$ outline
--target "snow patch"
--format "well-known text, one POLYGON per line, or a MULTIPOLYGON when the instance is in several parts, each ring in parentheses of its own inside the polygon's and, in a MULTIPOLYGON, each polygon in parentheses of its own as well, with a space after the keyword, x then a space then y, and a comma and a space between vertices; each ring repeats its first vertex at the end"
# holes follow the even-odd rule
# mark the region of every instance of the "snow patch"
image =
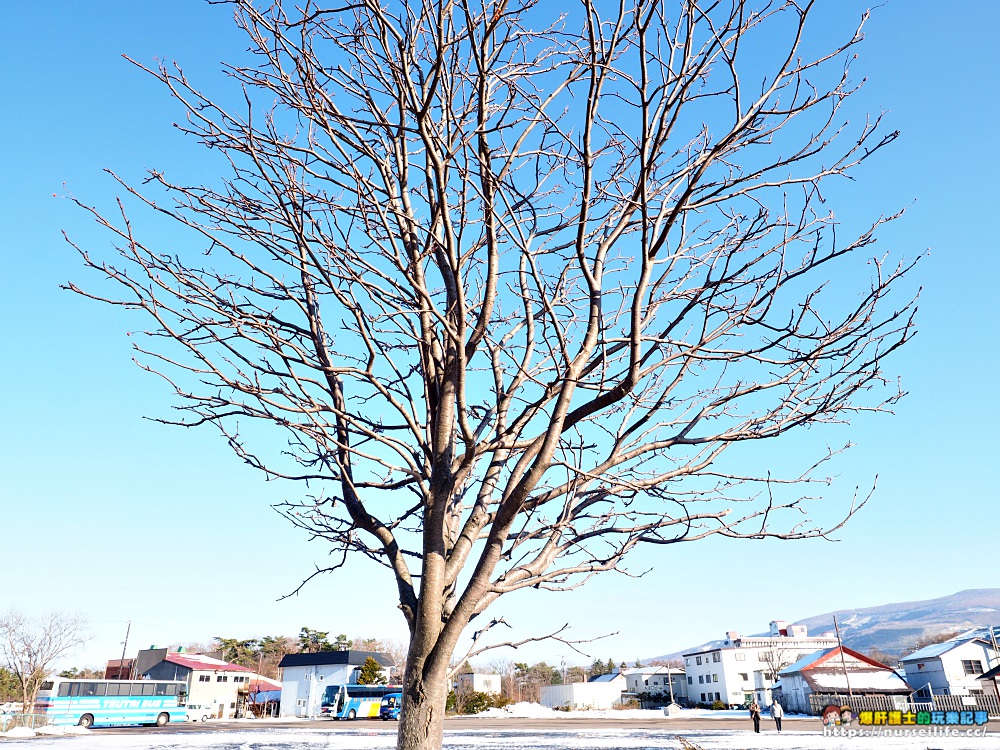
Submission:
POLYGON ((74 725, 72 726, 46 726, 38 727, 35 731, 37 735, 56 736, 79 735, 86 735, 91 734, 91 730, 82 726, 74 725))
MULTIPOLYGON (((476 718, 552 719, 665 719, 662 709, 632 709, 582 710, 562 711, 549 708, 533 703, 522 702, 499 708, 492 708, 475 715, 476 718)), ((737 717, 746 718, 750 715, 747 710, 682 709, 674 718, 732 718, 737 717)))
POLYGON ((15 727, 7 731, 0 733, 0 736, 14 739, 36 737, 36 731, 26 727, 15 727))

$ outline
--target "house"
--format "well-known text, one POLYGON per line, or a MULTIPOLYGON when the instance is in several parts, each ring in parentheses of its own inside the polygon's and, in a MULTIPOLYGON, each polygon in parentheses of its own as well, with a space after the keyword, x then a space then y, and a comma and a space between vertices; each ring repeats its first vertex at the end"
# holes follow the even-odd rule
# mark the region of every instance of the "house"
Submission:
POLYGON ((906 703, 912 689, 894 669, 849 648, 834 647, 813 653, 782 669, 779 674, 780 689, 775 685, 773 698, 780 702, 787 712, 812 714, 817 712, 817 704, 842 703, 847 696, 893 696, 906 703))
POLYGON ((467 693, 476 692, 497 695, 501 694, 501 676, 497 674, 465 673, 456 676, 454 687, 457 692, 463 692, 467 693))
POLYGON ((626 683, 625 677, 620 671, 610 674, 593 677, 587 682, 542 686, 540 699, 541 705, 551 708, 586 709, 608 709, 621 702, 626 683))
POLYGON ((247 697, 252 670, 205 654, 187 652, 181 649, 174 653, 165 648, 158 649, 139 650, 136 660, 136 672, 142 679, 171 680, 182 680, 188 684, 187 703, 211 706, 211 714, 216 718, 231 718, 242 715, 243 704, 247 697))
POLYGON ((382 667, 382 674, 388 681, 393 665, 392 660, 385 654, 374 652, 346 650, 312 653, 286 654, 279 664, 282 672, 280 717, 314 717, 320 715, 323 695, 328 686, 333 686, 356 683, 358 672, 369 656, 382 667))
POLYGON ((256 674, 250 678, 247 708, 258 718, 277 716, 280 709, 281 695, 281 682, 256 674))
POLYGON ((770 623, 768 635, 742 637, 735 631, 728 631, 724 639, 684 654, 688 702, 710 704, 717 701, 730 706, 741 706, 754 697, 763 706, 769 706, 771 701, 770 688, 781 668, 819 650, 835 647, 839 644, 834 635, 809 636, 806 627, 801 625, 788 625, 787 621, 775 620, 770 623))
POLYGON ((625 671, 626 688, 622 696, 628 700, 636 699, 641 701, 645 708, 647 703, 651 706, 663 705, 672 701, 682 703, 687 703, 687 683, 684 669, 661 666, 655 667, 635 668, 625 671))
POLYGON ((981 675, 978 679, 984 695, 993 695, 1000 698, 1000 664, 981 675))
POLYGON ((926 698, 932 695, 983 695, 983 688, 978 679, 998 659, 998 653, 982 630, 971 630, 952 639, 925 647, 901 659, 906 679, 915 688, 917 698, 926 698))
POLYGON ((134 673, 135 663, 135 659, 113 659, 107 661, 104 679, 113 680, 131 680, 134 673))

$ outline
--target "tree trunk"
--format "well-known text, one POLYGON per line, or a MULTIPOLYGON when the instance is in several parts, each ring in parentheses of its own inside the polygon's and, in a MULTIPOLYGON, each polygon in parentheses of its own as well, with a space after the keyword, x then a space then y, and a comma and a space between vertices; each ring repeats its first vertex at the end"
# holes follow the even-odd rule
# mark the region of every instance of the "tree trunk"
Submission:
POLYGON ((408 665, 404 676, 403 703, 398 729, 397 750, 439 750, 442 746, 446 698, 448 693, 447 663, 430 673, 425 673, 422 664, 415 668, 408 665))

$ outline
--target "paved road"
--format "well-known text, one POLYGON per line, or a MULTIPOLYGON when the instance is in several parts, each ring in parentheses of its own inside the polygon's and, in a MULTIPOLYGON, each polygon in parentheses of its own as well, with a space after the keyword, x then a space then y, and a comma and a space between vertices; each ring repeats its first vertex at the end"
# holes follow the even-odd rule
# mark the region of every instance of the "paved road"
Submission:
MULTIPOLYGON (((547 730, 598 729, 648 729, 685 731, 718 730, 750 731, 752 726, 749 718, 659 718, 637 719, 595 718, 548 718, 544 719, 512 718, 497 719, 473 717, 452 717, 445 720, 445 731, 478 730, 547 730)), ((325 729, 331 732, 353 732, 366 727, 374 729, 391 729, 396 723, 372 720, 338 721, 324 719, 312 721, 233 721, 211 720, 206 723, 190 723, 171 725, 162 728, 146 727, 97 728, 93 731, 103 734, 124 734, 250 731, 268 729, 325 729)), ((795 731, 821 731, 821 724, 816 717, 785 718, 782 727, 795 731)), ((761 723, 762 731, 774 732, 773 722, 764 716, 761 723)))

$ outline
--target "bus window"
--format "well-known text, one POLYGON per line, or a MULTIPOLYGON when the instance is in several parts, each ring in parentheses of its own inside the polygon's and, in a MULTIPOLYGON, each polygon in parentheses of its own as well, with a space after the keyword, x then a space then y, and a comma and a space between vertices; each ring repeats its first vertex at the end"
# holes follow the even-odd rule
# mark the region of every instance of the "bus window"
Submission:
POLYGON ((96 690, 94 694, 97 696, 106 696, 107 684, 105 683, 96 683, 96 690))
MULTIPOLYGON (((148 683, 141 685, 142 690, 140 695, 146 696, 150 696, 154 695, 156 686, 148 683)), ((134 690, 132 694, 137 694, 134 690)))
POLYGON ((45 692, 53 690, 54 683, 51 681, 43 681, 39 687, 39 692, 45 692))
POLYGON ((70 689, 74 686, 70 683, 60 683, 58 690, 58 696, 63 697, 70 695, 70 689))
POLYGON ((128 684, 122 685, 115 683, 108 683, 106 696, 117 696, 121 695, 120 688, 125 686, 125 694, 128 694, 128 684))
POLYGON ((162 683, 154 685, 155 689, 154 695, 161 696, 167 695, 167 691, 168 685, 162 683))

